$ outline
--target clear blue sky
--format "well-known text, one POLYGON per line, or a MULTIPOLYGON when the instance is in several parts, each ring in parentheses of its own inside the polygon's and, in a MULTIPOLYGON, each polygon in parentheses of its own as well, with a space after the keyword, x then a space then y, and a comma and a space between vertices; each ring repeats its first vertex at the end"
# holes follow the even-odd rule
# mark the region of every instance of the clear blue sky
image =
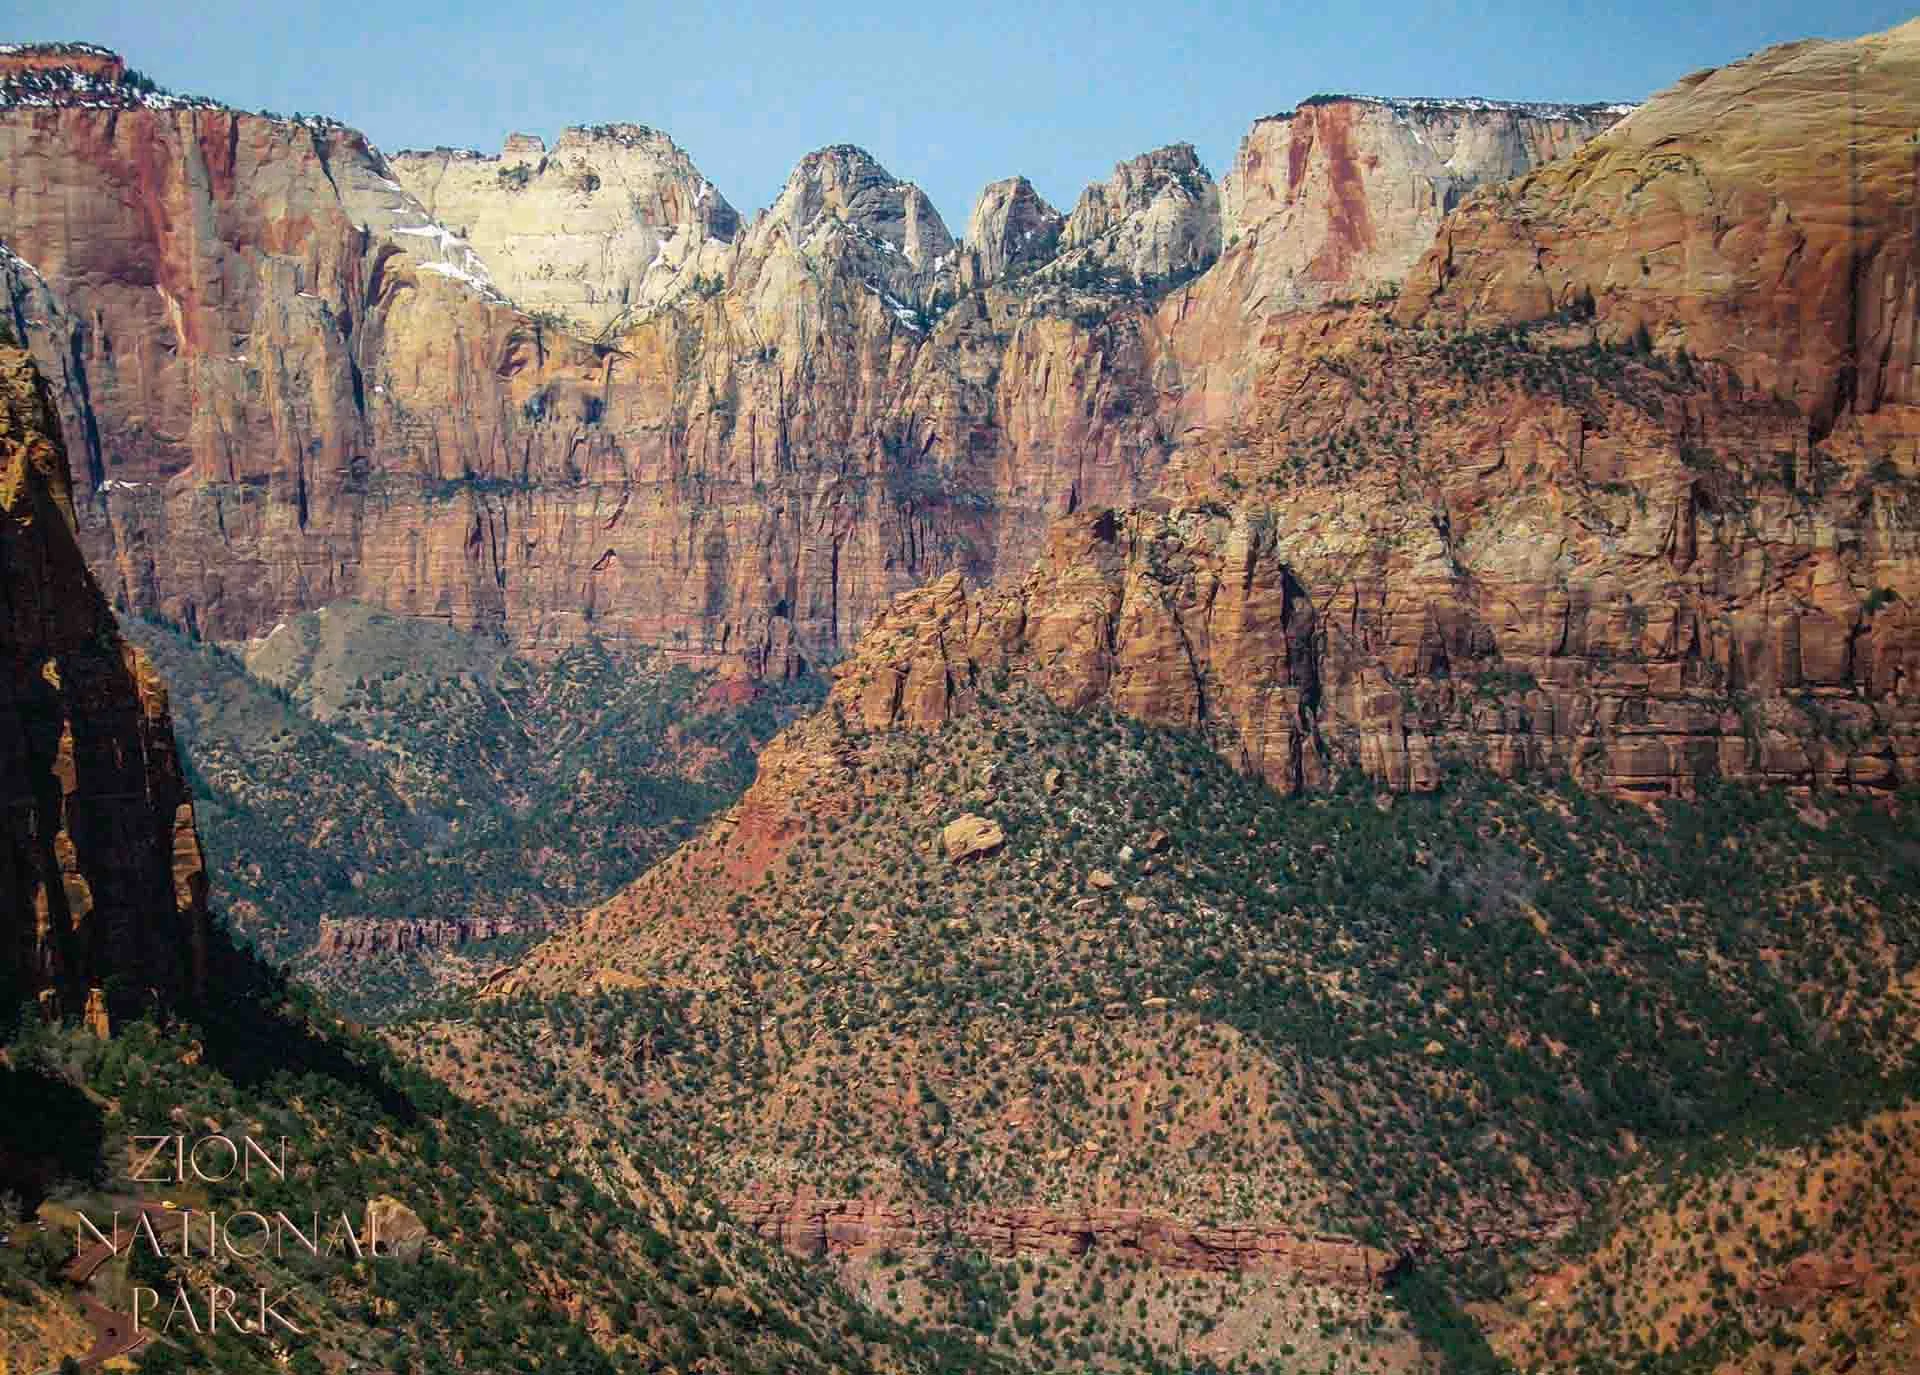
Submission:
POLYGON ((744 214, 768 204, 799 157, 825 144, 854 141, 927 190, 957 235, 979 188, 992 179, 1023 172, 1061 209, 1118 160, 1169 142, 1191 141, 1218 177, 1253 119, 1321 91, 1561 100, 1640 99, 1685 74, 1794 37, 1860 35, 1913 17, 1908 5, 1867 0, 1631 0, 1468 4, 1218 5, 1208 8, 1063 0, 986 0, 966 5, 907 0, 703 5, 435 0, 283 4, 214 0, 14 0, 0 12, 0 41, 82 39, 110 45, 162 85, 252 108, 328 113, 362 129, 386 151, 445 143, 494 151, 512 129, 553 137, 564 125, 625 120, 666 129, 744 214))

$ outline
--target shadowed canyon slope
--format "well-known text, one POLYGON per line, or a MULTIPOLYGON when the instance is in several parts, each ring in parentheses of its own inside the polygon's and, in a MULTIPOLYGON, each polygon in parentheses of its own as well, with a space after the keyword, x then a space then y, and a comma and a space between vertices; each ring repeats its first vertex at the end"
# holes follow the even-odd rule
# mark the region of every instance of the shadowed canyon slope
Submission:
POLYGON ((10 1008, 38 994, 55 1012, 86 1015, 104 1031, 109 992, 125 1011, 158 996, 171 1002, 204 985, 208 937, 205 877, 190 798, 176 757, 165 688, 142 655, 120 638, 111 612, 88 572, 75 539, 68 463, 48 389, 24 351, 0 343, 0 605, 6 609, 0 652, 0 773, 8 822, 7 844, 0 849, 1 977, 10 1008))
POLYGON ((1579 142, 1605 121, 1591 114, 1470 113, 1446 170, 1426 166, 1420 121, 1361 109, 1330 161, 1324 138, 1298 160, 1302 186, 1217 187, 1186 147, 1125 162, 1065 217, 1014 196, 975 219, 997 241, 957 245, 926 198, 853 147, 826 148, 804 160, 773 207, 740 228, 677 148, 637 126, 568 131, 550 151, 520 139, 495 159, 444 152, 387 158, 336 124, 267 118, 36 69, 0 89, 0 237, 43 277, 60 313, 19 307, 51 373, 72 375, 64 418, 86 471, 79 501, 85 545, 116 600, 230 638, 264 632, 286 613, 347 596, 552 648, 597 633, 774 674, 841 652, 889 596, 954 568, 980 579, 1024 566, 1041 550, 1047 520, 1080 507, 1141 499, 1177 448, 1188 361, 1245 360, 1275 304, 1378 289, 1424 248, 1432 225, 1400 205, 1412 176, 1421 208, 1579 142), (1241 262, 1283 198, 1289 231, 1263 241, 1326 238, 1328 218, 1371 205, 1368 257, 1315 260, 1313 287, 1276 294, 1265 268, 1250 283, 1231 273, 1192 308, 1154 302, 1222 252, 1222 200, 1246 227, 1241 262), (556 327, 560 315, 596 329, 619 319, 596 345, 556 327))

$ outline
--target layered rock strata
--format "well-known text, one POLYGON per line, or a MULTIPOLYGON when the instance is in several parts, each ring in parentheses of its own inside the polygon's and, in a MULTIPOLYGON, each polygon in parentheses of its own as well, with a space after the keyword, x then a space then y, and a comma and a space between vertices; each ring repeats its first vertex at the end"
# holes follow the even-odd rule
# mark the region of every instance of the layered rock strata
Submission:
POLYGON ((924 195, 851 146, 805 158, 772 208, 735 230, 719 196, 663 137, 628 126, 570 132, 552 149, 522 137, 494 160, 439 152, 387 161, 358 135, 323 120, 272 120, 60 70, 33 73, 54 92, 0 108, 0 233, 45 282, 67 324, 31 340, 48 374, 72 379, 61 406, 75 454, 87 454, 78 503, 84 545, 117 604, 163 612, 222 639, 260 635, 287 614, 347 596, 508 636, 535 651, 592 635, 656 645, 689 660, 777 674, 839 653, 890 596, 955 568, 982 579, 1025 566, 1041 551, 1047 520, 1082 507, 1140 500, 1186 438, 1195 403, 1256 358, 1266 308, 1234 278, 1156 309, 1137 283, 1188 275, 1220 250, 1220 196, 1187 148, 1146 155, 1082 198, 1070 226, 1017 183, 984 200, 975 244, 957 245, 924 195), (577 335, 616 314, 623 324, 592 345, 577 335))
POLYGON ((1298 1282, 1369 1291, 1382 1289, 1395 1263, 1390 1254, 1343 1237, 1304 1237, 1284 1229, 1244 1225, 1196 1226, 1136 1209, 1104 1209, 1065 1214, 1037 1208, 981 1208, 957 1217, 931 1214, 902 1202, 749 1196, 729 1200, 730 1214, 763 1237, 801 1256, 870 1259, 885 1251, 917 1253, 954 1240, 994 1256, 1114 1257, 1171 1269, 1280 1274, 1298 1282))
POLYGON ((403 919, 369 918, 321 918, 312 951, 316 958, 337 958, 395 954, 452 947, 517 934, 533 934, 549 928, 544 924, 508 917, 476 917, 468 918, 403 919))

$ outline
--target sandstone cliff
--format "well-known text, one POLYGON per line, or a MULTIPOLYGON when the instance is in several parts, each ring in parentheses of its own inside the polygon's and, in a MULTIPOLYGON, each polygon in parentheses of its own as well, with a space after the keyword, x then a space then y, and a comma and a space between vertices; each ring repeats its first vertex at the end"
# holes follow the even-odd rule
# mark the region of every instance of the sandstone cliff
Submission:
POLYGON ((286 614, 348 596, 509 636, 536 652, 596 635, 660 646, 685 659, 777 674, 840 652, 890 596, 955 568, 983 580, 1030 564, 1055 515, 1143 498, 1209 397, 1228 405, 1250 369, 1270 309, 1247 285, 1247 253, 1214 291, 1161 307, 1134 282, 1186 277, 1220 250, 1219 196, 1187 148, 1137 158, 1081 199, 1071 229, 1015 185, 979 219, 980 244, 957 246, 924 195, 849 146, 805 158, 772 208, 730 236, 724 202, 665 139, 627 126, 569 134, 552 150, 521 138, 495 160, 438 153, 386 160, 355 133, 322 120, 276 121, 55 66, 20 78, 0 114, 0 233, 44 279, 71 328, 30 341, 48 375, 71 379, 64 421, 87 470, 78 501, 83 543, 116 604, 161 612, 226 639, 263 633, 286 614), (629 328, 591 345, 555 325, 559 313, 584 326, 617 305, 640 307, 629 328), (537 242, 538 206, 566 209, 537 242))
POLYGON ((123 93, 121 102, 17 104, 0 112, 8 240, 84 328, 45 361, 70 360, 82 398, 69 430, 101 436, 79 504, 84 545, 117 600, 226 637, 263 632, 287 612, 353 595, 463 627, 506 631, 536 651, 599 634, 777 673, 834 650, 890 595, 954 565, 990 575, 1004 546, 1026 559, 1047 516, 1079 499, 1128 499, 1159 451, 1152 418, 1102 398, 1142 387, 1138 328, 1084 329, 1050 317, 1025 332, 978 300, 933 322, 933 281, 956 270, 951 240, 923 196, 851 149, 830 149, 805 161, 774 208, 729 245, 709 238, 677 272, 676 301, 614 344, 594 348, 508 305, 474 249, 400 188, 379 155, 350 131, 123 93), (1000 376, 1034 379, 1002 413, 1000 376))
POLYGON ((730 1214, 754 1232, 796 1254, 811 1258, 872 1259, 883 1252, 932 1252, 937 1245, 959 1241, 985 1254, 1006 1258, 1027 1256, 1117 1258, 1167 1269, 1281 1274, 1290 1282, 1358 1290, 1382 1290, 1398 1257, 1344 1237, 1314 1237, 1283 1228, 1247 1225, 1195 1226, 1139 1209, 1111 1208, 1064 1212, 1035 1208, 979 1208, 948 1217, 904 1202, 749 1195, 730 1200, 730 1214))
POLYGON ((320 960, 394 954, 446 948, 512 935, 537 933, 549 929, 547 924, 509 916, 461 918, 321 918, 311 953, 320 960))
POLYGON ((1400 283, 1429 245, 1443 218, 1475 188, 1508 180, 1566 155, 1615 122, 1632 107, 1544 105, 1471 100, 1317 97, 1293 111, 1259 120, 1241 143, 1233 168, 1220 185, 1221 232, 1229 249, 1245 244, 1260 268, 1259 299, 1263 308, 1322 304, 1336 296, 1367 296, 1400 283))
MULTIPOLYGON (((1549 766, 1615 792, 1686 795, 1714 776, 1809 786, 1893 788, 1920 769, 1920 705, 1913 694, 1920 419, 1892 383, 1858 387, 1846 412, 1825 419, 1743 380, 1743 353, 1719 360, 1610 337, 1605 311, 1514 322, 1488 303, 1465 330, 1406 329, 1401 320, 1443 310, 1475 280, 1463 272, 1435 303, 1297 312, 1265 327, 1254 343, 1221 321, 1260 311, 1240 264, 1259 257, 1255 244, 1167 299, 1152 318, 1147 357, 1190 378, 1231 377, 1178 395, 1162 417, 1179 434, 1152 500, 1109 512, 1097 500, 1055 525, 1034 571, 980 590, 953 576, 903 597, 869 628, 833 689, 845 715, 872 727, 930 727, 963 709, 991 673, 1027 673, 1062 706, 1104 702, 1143 720, 1201 730, 1235 763, 1292 792, 1353 766, 1395 788, 1433 787, 1449 758, 1484 761, 1505 774, 1549 766)), ((1827 123, 1852 128, 1842 89, 1858 58, 1895 69, 1920 26, 1888 36, 1761 56, 1754 62, 1831 75, 1827 123)), ((1757 337, 1782 337, 1803 316, 1799 300, 1853 299, 1849 261, 1830 253, 1809 258, 1791 295, 1743 298, 1738 317, 1757 337)), ((1567 164, 1605 163, 1642 128, 1698 123, 1703 99, 1723 140, 1745 139, 1713 92, 1731 77, 1685 83, 1567 164)), ((1902 158, 1918 86, 1863 83, 1881 92, 1884 139, 1858 159, 1866 167, 1902 158)), ((1697 232, 1657 200, 1614 205, 1613 239, 1697 232)), ((1771 87, 1746 75, 1751 125, 1816 108, 1801 79, 1771 87)), ((1894 196, 1859 203, 1861 243, 1908 244, 1909 221, 1894 196)), ((811 725, 770 755, 762 775, 778 781, 795 760, 832 761, 831 728, 811 725)), ((1770 162, 1717 167, 1715 193, 1730 205, 1764 202, 1770 162)), ((1884 307, 1889 319, 1911 319, 1891 247, 1884 307)), ((1449 220, 1448 236, 1482 222, 1482 201, 1449 220)), ((749 796, 746 817, 777 812, 749 796)))
POLYGON ((970 288, 996 282, 1012 271, 1053 260, 1065 219, 1039 195, 1024 176, 993 182, 981 192, 969 217, 962 268, 962 284, 970 288))
POLYGON ((991 672, 1027 672, 1064 707, 1103 702, 1142 720, 1205 731, 1228 757, 1287 792, 1316 785, 1340 767, 1357 767, 1392 787, 1433 787, 1447 758, 1482 761, 1505 773, 1550 765, 1607 790, 1685 795, 1716 775, 1798 785, 1894 787, 1920 770, 1913 600, 1920 592, 1912 441, 1887 454, 1885 430, 1855 421, 1812 449, 1798 411, 1734 398, 1727 378, 1532 335, 1444 340, 1399 335, 1367 316, 1333 318, 1282 354, 1258 389, 1249 434, 1173 475, 1169 497, 1126 512, 1088 511, 1055 524, 1047 553, 1028 576, 977 592, 953 577, 902 598, 868 630, 833 691, 869 727, 930 727, 962 709, 991 672))
POLYGON ((1920 400, 1916 290, 1914 92, 1920 79, 1920 20, 1851 42, 1795 42, 1681 81, 1576 155, 1473 198, 1449 224, 1409 281, 1400 313, 1404 322, 1453 325, 1539 317, 1574 306, 1597 315, 1603 337, 1624 341, 1643 329, 1658 348, 1726 359, 1746 386, 1787 399, 1805 413, 1817 439, 1844 412, 1920 400))
POLYGON ((38 995, 49 1008, 80 1014, 101 1029, 111 999, 135 1008, 151 997, 175 999, 202 987, 208 954, 206 883, 189 794, 176 755, 164 688, 143 657, 124 642, 76 544, 69 473, 49 390, 24 351, 0 346, 0 580, 7 617, 0 648, 0 774, 8 820, 8 835, 0 854, 0 936, 6 944, 0 967, 10 1001, 38 995))
POLYGON ((497 157, 464 150, 403 151, 390 159, 395 179, 413 193, 433 218, 457 228, 487 264, 500 288, 522 309, 571 319, 591 334, 603 331, 669 292, 680 264, 694 257, 708 240, 731 241, 740 223, 736 212, 665 133, 624 124, 566 129, 550 151, 538 138, 513 134, 497 157))

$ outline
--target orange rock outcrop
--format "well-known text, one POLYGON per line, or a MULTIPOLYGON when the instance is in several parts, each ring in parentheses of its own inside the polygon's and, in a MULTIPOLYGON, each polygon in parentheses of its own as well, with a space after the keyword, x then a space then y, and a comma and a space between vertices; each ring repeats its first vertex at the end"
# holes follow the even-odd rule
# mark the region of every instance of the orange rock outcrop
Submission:
POLYGON ((871 1259, 884 1251, 927 1251, 940 1241, 958 1239, 986 1253, 1003 1257, 1108 1255, 1173 1269, 1282 1274, 1295 1281, 1358 1290, 1382 1289, 1396 1259, 1388 1253, 1347 1238, 1303 1236, 1285 1229, 1246 1224, 1211 1226, 1190 1224, 1135 1209, 1100 1209, 1069 1213, 1036 1208, 978 1208, 955 1216, 918 1210, 904 1201, 756 1196, 732 1199, 730 1213, 761 1236, 803 1256, 871 1259))

